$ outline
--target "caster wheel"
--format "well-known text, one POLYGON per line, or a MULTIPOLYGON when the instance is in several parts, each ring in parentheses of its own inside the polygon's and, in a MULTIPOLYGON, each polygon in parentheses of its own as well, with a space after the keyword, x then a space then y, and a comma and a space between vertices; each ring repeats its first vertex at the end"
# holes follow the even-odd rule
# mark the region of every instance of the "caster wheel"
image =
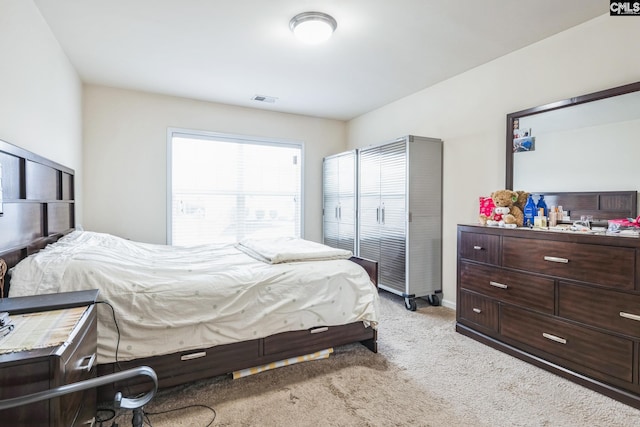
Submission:
POLYGON ((427 298, 429 304, 433 306, 439 306, 440 304, 439 298, 438 296, 434 294, 435 295, 429 295, 427 298))
POLYGON ((416 311, 417 307, 417 303, 416 303, 415 299, 409 298, 405 298, 405 308, 408 310, 412 311, 416 311))

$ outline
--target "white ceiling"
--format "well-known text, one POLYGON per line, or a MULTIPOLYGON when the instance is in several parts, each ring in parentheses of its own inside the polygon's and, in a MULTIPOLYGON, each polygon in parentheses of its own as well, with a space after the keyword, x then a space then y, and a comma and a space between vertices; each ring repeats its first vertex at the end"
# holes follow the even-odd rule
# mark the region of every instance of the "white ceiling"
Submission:
POLYGON ((211 0, 33 0, 84 82, 171 95, 228 104, 344 120, 350 119, 593 18, 608 13, 608 2, 600 0, 211 0), (311 46, 298 42, 289 30, 289 20, 297 13, 314 10, 331 14, 339 23, 334 35, 325 45, 311 46), (255 94, 278 98, 273 105, 250 100, 255 94))

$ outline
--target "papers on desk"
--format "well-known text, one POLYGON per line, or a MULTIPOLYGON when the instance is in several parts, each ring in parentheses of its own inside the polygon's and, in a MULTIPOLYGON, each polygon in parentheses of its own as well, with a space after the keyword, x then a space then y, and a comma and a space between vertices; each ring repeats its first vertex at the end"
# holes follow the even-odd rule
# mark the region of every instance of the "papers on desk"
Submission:
POLYGON ((15 331, 0 339, 0 354, 16 352, 43 348, 54 347, 65 343, 68 338, 87 308, 88 307, 76 307, 67 309, 13 315, 13 321, 11 326, 15 326, 15 331))
POLYGON ((5 336, 7 335, 14 329, 14 325, 12 320, 9 316, 9 312, 0 312, 0 339, 5 336))

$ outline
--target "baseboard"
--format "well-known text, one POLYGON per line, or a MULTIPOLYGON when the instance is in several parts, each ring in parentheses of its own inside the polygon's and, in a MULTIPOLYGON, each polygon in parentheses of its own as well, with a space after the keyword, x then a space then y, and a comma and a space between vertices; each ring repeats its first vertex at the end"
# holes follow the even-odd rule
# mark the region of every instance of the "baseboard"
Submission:
POLYGON ((445 307, 449 308, 455 311, 456 309, 456 303, 449 300, 444 299, 441 301, 441 305, 445 307))

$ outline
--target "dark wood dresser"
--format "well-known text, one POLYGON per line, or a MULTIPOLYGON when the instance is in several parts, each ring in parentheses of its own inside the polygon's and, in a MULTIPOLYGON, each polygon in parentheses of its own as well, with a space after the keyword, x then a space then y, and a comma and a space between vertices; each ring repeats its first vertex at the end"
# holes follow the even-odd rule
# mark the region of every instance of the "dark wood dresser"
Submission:
MULTIPOLYGON (((0 305, 0 311, 7 311, 12 316, 37 316, 46 313, 73 312, 78 319, 63 343, 52 346, 0 354, 0 399, 7 399, 30 394, 71 383, 95 377, 97 371, 96 364, 97 338, 96 307, 93 303, 97 295, 97 291, 78 292, 41 296, 4 299, 0 305)), ((0 424, 15 426, 86 426, 95 424, 96 402, 95 388, 55 398, 0 411, 0 424)), ((12 333, 18 333, 17 327, 12 333)))
POLYGON ((634 237, 617 237, 570 232, 560 232, 524 229, 511 229, 459 224, 457 236, 458 251, 457 264, 457 331, 500 350, 640 409, 640 240, 634 237))

